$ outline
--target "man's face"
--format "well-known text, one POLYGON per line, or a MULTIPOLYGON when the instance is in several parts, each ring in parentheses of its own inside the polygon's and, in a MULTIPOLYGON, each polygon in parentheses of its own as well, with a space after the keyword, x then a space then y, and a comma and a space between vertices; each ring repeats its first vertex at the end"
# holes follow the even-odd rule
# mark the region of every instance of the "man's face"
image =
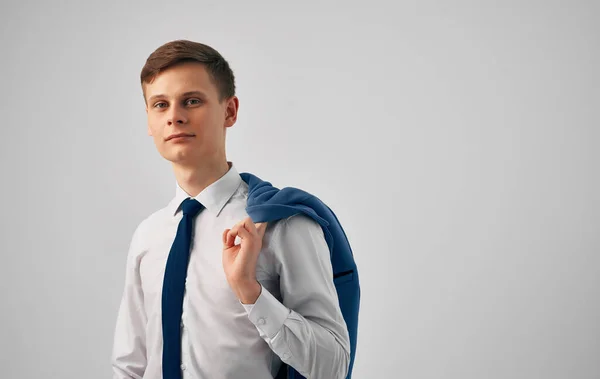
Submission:
POLYGON ((219 160, 225 160, 225 134, 226 128, 232 126, 236 121, 238 105, 238 100, 236 96, 219 103, 219 92, 202 64, 194 63, 184 63, 169 68, 157 75, 152 83, 145 83, 146 110, 148 118, 148 134, 153 137, 157 149, 164 158, 174 163, 184 166, 196 166, 201 163, 212 164, 217 164, 219 160), (179 133, 190 135, 190 137, 170 138, 179 133))

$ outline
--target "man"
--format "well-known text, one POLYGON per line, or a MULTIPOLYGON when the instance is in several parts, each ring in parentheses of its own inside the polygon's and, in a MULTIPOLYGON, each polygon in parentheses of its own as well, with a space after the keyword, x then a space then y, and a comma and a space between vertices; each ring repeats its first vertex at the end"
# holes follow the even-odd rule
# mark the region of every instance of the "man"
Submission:
POLYGON ((235 124, 240 101, 235 95, 234 76, 227 61, 213 48, 197 42, 179 40, 162 45, 150 55, 140 75, 148 121, 148 131, 162 157, 171 162, 176 180, 176 194, 169 204, 144 219, 133 234, 127 257, 125 284, 116 324, 112 357, 113 378, 171 379, 164 366, 176 359, 179 368, 172 376, 213 379, 274 378, 284 362, 307 378, 345 378, 348 369, 350 345, 348 331, 340 309, 333 281, 329 250, 320 225, 312 219, 301 214, 268 223, 254 224, 246 212, 248 187, 225 152, 226 130, 235 124), (184 245, 190 256, 184 273, 185 289, 180 306, 167 306, 172 292, 171 262, 184 245), (176 332, 166 333, 166 324, 171 317, 177 317, 176 332), (191 236, 187 246, 182 242, 185 229, 191 236), (177 343, 177 349, 164 349, 168 343, 177 343), (190 206, 196 206, 197 215, 189 215, 190 206))

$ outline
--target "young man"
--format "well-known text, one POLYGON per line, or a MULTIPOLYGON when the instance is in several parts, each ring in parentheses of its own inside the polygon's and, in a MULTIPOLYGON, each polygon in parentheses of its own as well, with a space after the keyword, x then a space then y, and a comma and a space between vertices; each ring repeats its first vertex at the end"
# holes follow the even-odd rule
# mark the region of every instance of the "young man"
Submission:
POLYGON ((246 213, 248 187, 225 152, 226 131, 236 123, 239 104, 235 91, 234 76, 226 60, 212 47, 191 41, 179 40, 162 45, 150 55, 140 75, 148 121, 148 131, 162 157, 171 162, 176 180, 175 196, 166 206, 144 219, 134 231, 127 258, 125 284, 116 324, 112 359, 113 379, 136 378, 157 379, 162 378, 251 379, 274 378, 284 362, 306 377, 328 379, 345 378, 349 367, 350 345, 347 327, 341 312, 332 278, 330 254, 321 226, 311 218, 299 214, 272 222, 255 224, 246 213), (177 264, 184 281, 178 291, 174 278, 177 264), (185 263, 175 263, 181 250, 189 252, 185 263), (177 327, 169 329, 175 317, 177 327), (175 300, 180 289, 180 304, 175 300))

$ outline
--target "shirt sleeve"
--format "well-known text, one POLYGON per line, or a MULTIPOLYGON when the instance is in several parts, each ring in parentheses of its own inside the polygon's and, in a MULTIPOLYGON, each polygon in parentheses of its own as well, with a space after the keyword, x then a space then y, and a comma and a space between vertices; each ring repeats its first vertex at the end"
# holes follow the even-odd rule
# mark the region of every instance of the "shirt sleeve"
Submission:
POLYGON ((276 262, 280 282, 281 302, 262 286, 260 295, 255 303, 244 305, 250 320, 257 328, 260 335, 281 359, 305 377, 317 379, 322 378, 333 379, 346 377, 349 365, 350 349, 349 335, 339 304, 337 293, 334 285, 330 254, 321 226, 313 219, 302 214, 298 214, 286 219, 280 220, 270 242, 275 252, 276 262))
POLYGON ((140 227, 138 226, 132 237, 126 263, 125 283, 116 322, 112 355, 112 363, 113 379, 142 379, 146 368, 146 340, 145 331, 147 320, 143 303, 143 295, 139 271, 139 247, 140 227))

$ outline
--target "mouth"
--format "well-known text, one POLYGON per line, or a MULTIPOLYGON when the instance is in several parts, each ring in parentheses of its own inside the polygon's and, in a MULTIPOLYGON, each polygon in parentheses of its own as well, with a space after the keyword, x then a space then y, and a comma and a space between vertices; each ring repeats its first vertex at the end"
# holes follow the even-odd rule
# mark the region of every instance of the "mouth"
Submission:
POLYGON ((194 135, 193 134, 182 133, 178 134, 172 135, 166 138, 166 141, 174 140, 178 140, 183 139, 194 137, 194 135))

